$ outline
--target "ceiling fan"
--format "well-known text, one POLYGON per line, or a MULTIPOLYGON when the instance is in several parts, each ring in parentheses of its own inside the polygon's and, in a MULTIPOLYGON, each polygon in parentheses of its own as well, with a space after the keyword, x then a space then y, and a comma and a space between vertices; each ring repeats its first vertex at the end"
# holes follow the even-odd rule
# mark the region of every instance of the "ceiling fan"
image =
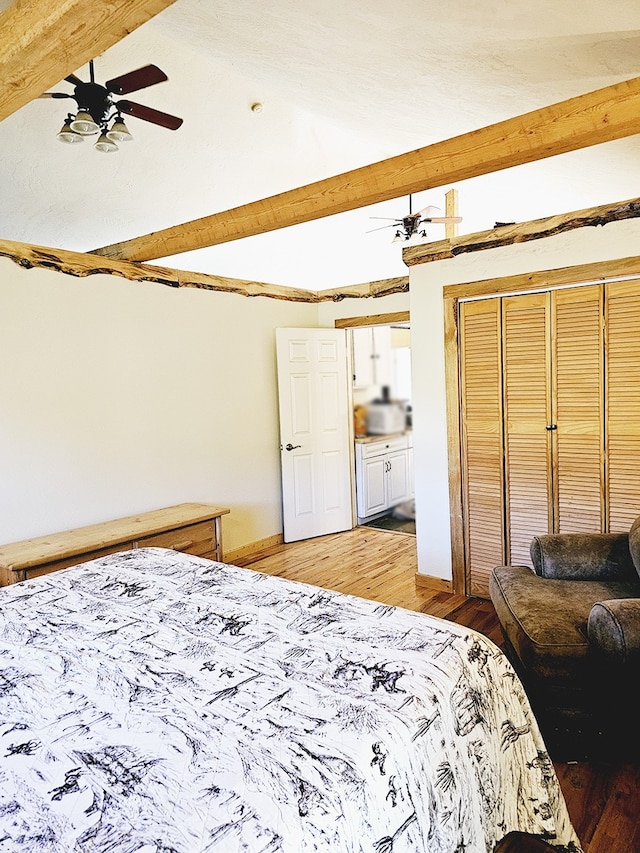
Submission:
POLYGON ((126 99, 115 101, 114 96, 125 95, 167 80, 166 74, 154 65, 148 65, 107 81, 104 86, 95 82, 93 60, 89 61, 90 81, 85 83, 72 73, 64 79, 75 87, 73 94, 61 92, 49 92, 42 94, 40 98, 73 99, 77 104, 76 113, 69 113, 58 136, 59 141, 71 143, 80 142, 85 137, 101 132, 95 146, 98 150, 106 153, 118 150, 117 142, 129 141, 132 137, 124 123, 123 113, 174 131, 184 123, 182 119, 126 99))
POLYGON ((456 216, 438 216, 440 208, 430 205, 415 213, 412 212, 412 196, 409 194, 409 213, 403 217, 396 219, 388 217, 369 217, 373 219, 389 219, 391 224, 372 229, 368 233, 390 227, 396 227, 396 232, 392 242, 398 242, 407 241, 416 242, 421 238, 427 238, 426 230, 420 227, 425 223, 458 223, 462 221, 462 217, 456 216))

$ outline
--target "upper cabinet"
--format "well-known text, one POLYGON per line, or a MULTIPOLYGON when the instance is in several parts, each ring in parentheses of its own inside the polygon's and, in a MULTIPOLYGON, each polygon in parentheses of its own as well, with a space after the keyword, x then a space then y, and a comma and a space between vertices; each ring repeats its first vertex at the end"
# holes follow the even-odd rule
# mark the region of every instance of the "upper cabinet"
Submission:
POLYGON ((392 361, 391 330, 390 326, 379 326, 353 328, 353 340, 354 388, 366 388, 372 386, 390 386, 392 382, 392 361))

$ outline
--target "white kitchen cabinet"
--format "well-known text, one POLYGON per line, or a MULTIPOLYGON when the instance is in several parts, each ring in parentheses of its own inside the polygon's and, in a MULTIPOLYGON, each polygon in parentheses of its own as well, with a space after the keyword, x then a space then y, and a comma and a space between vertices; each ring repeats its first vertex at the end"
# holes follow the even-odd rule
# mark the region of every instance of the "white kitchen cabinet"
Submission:
POLYGON ((390 386, 392 381, 392 367, 391 330, 389 326, 358 327, 352 330, 353 346, 354 388, 364 388, 372 386, 390 386))
POLYGON ((405 435, 356 444, 356 484, 358 520, 362 521, 381 513, 413 497, 411 485, 412 475, 410 464, 410 439, 405 435))

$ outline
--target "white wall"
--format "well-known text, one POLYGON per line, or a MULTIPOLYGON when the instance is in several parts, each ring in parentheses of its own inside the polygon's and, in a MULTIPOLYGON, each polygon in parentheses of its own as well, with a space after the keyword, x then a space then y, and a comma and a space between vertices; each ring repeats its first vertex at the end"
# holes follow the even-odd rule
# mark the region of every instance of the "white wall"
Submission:
POLYGON ((597 228, 586 228, 553 237, 512 246, 478 252, 410 268, 414 445, 414 463, 416 478, 416 519, 419 573, 449 580, 452 576, 447 450, 446 399, 444 364, 443 308, 443 286, 639 255, 640 223, 637 219, 613 223, 597 228))
POLYGON ((42 269, 25 270, 0 257, 0 542, 4 543, 186 501, 206 501, 232 508, 222 522, 226 552, 281 532, 280 466, 274 329, 278 326, 317 326, 317 306, 126 281, 113 276, 97 275, 81 279, 42 269))
POLYGON ((226 552, 282 532, 281 494, 275 334, 276 326, 311 327, 333 324, 334 317, 408 309, 408 294, 315 306, 259 297, 250 298, 195 289, 176 289, 153 283, 136 283, 105 275, 78 278, 42 269, 24 270, 8 259, 0 258, 0 540, 1 544, 186 501, 206 501, 232 508, 222 521, 226 552))

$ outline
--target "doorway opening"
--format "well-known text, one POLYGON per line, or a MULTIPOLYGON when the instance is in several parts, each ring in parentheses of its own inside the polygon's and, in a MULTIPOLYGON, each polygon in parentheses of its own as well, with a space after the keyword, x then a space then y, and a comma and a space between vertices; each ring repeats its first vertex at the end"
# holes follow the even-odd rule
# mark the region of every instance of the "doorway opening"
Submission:
POLYGON ((352 362, 353 366, 352 387, 354 418, 356 514, 358 525, 415 535, 415 513, 413 456, 410 322, 407 314, 404 318, 366 318, 371 325, 360 325, 351 329, 352 362))

